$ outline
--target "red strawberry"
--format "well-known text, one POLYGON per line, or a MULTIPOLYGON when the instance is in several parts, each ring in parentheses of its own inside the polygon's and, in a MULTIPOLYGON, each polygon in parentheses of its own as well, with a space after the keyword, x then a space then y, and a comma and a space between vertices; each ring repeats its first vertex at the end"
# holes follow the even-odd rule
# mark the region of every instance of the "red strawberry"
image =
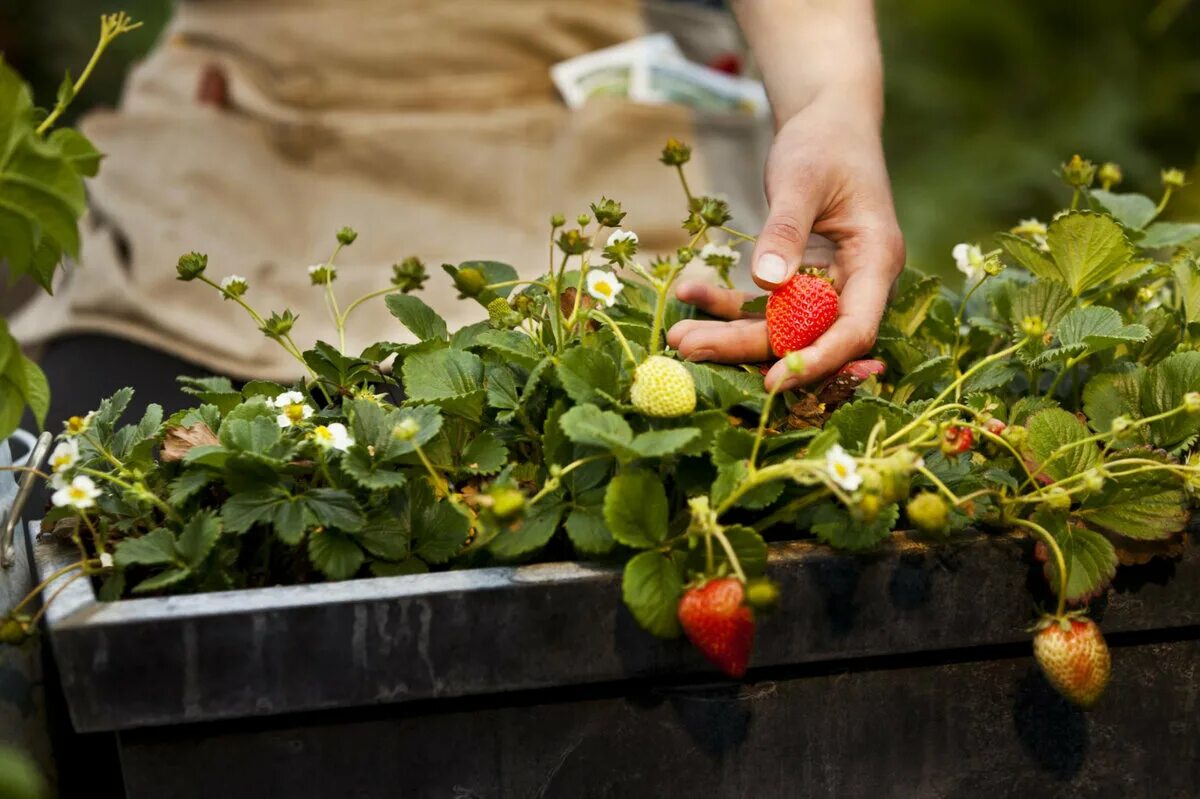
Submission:
POLYGON ((707 659, 728 675, 739 678, 745 675, 753 642, 755 624, 751 610, 744 602, 744 585, 736 578, 720 578, 687 590, 678 605, 678 617, 689 640, 707 659))
POLYGON ((1007 428, 1007 426, 1002 420, 992 417, 985 421, 984 428, 990 433, 997 436, 1002 435, 1007 428))
POLYGON ((1076 615, 1046 617, 1039 622, 1033 644, 1035 657, 1050 683, 1067 699, 1084 708, 1092 706, 1104 691, 1111 675, 1111 657, 1101 632, 1092 620, 1076 615))
POLYGON ((945 428, 941 445, 941 450, 946 457, 962 454, 970 449, 974 441, 974 433, 971 428, 955 425, 950 425, 945 428))
POLYGON ((770 345, 776 356, 782 357, 788 353, 809 346, 829 328, 837 317, 839 307, 838 296, 829 280, 821 276, 805 273, 798 273, 787 283, 771 294, 767 301, 766 316, 770 345))

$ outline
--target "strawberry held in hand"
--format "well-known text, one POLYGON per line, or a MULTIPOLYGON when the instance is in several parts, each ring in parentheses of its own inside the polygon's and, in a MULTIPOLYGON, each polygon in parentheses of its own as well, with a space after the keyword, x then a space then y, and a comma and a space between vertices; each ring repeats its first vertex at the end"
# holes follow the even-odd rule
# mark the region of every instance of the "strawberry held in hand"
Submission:
POLYGON ((767 301, 766 316, 770 345, 776 356, 781 357, 792 351, 803 349, 814 342, 831 326, 838 315, 839 305, 837 294, 828 278, 810 273, 798 273, 792 279, 770 295, 767 301))
POLYGON ((1081 707, 1090 708, 1101 695, 1109 680, 1111 671, 1110 653, 1098 626, 1088 618, 1071 614, 1057 617, 1046 616, 1038 625, 1034 641, 1034 651, 1036 659, 1049 681, 1061 695, 1081 707))
POLYGON ((755 625, 751 609, 744 603, 745 592, 742 582, 730 577, 712 580, 700 586, 688 589, 678 604, 678 617, 685 633, 694 646, 711 662, 728 675, 737 678, 744 676, 747 668, 754 637, 755 625))

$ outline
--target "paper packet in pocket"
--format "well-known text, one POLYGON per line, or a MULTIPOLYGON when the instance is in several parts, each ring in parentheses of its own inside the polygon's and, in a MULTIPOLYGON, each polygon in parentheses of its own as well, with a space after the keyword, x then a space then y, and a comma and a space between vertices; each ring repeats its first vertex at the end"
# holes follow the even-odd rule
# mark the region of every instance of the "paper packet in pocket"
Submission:
POLYGON ((669 60, 683 61, 684 57, 672 37, 665 33, 656 33, 559 62, 551 67, 552 79, 569 107, 580 108, 592 97, 601 96, 622 97, 641 102, 647 101, 636 95, 634 87, 646 84, 644 76, 648 63, 669 60))

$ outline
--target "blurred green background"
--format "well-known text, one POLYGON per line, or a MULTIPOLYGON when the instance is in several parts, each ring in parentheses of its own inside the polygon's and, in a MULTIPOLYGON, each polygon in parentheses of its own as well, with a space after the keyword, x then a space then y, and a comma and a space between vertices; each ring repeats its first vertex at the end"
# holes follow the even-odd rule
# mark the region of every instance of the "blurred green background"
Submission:
MULTIPOLYGON (((959 240, 980 240, 1028 215, 1046 218, 1064 202, 1066 193, 1052 171, 1076 151, 1098 162, 1112 160, 1122 164, 1127 179, 1121 188, 1158 196, 1159 168, 1176 165, 1200 177, 1200 3, 1193 0, 1094 0, 1090 3, 1025 0, 991 3, 974 0, 882 0, 878 3, 887 77, 886 143, 901 222, 909 244, 909 263, 927 271, 952 272, 949 250, 959 240)), ((32 81, 43 104, 49 104, 65 69, 77 73, 92 49, 100 11, 117 10, 86 0, 5 0, 0 5, 0 50, 32 81)), ((170 12, 169 0, 128 0, 120 6, 147 24, 143 31, 118 40, 75 109, 116 102, 124 69, 152 44, 170 12)), ((1200 212, 1200 193, 1191 185, 1167 216, 1200 212)))

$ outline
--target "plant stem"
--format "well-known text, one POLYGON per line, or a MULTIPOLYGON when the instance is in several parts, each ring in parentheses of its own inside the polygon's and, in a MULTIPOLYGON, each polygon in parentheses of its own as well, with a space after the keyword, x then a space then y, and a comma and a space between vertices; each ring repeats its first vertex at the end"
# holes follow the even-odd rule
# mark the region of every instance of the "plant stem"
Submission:
POLYGON ((413 443, 414 450, 432 479, 436 490, 444 495, 449 495, 449 485, 447 480, 438 471, 430 461, 419 444, 413 443))
POLYGON ((757 237, 742 232, 724 225, 723 225, 718 228, 724 232, 730 235, 751 243, 756 243, 757 237))
POLYGON ((41 607, 31 618, 28 623, 29 627, 34 627, 45 613, 51 603, 67 588, 74 582, 85 575, 85 571, 81 571, 71 576, 62 586, 55 590, 53 594, 46 598, 41 607))
POLYGON ((714 524, 711 531, 711 535, 716 537, 725 552, 727 558, 739 580, 743 583, 747 583, 747 577, 731 544, 719 526, 714 524))
POLYGON ((127 491, 137 491, 139 496, 150 502, 161 510, 166 516, 182 523, 182 519, 172 507, 148 489, 143 483, 131 484, 109 473, 84 467, 78 470, 82 473, 105 480, 127 491))
POLYGON ((655 287, 657 294, 655 310, 651 327, 649 355, 653 356, 661 352, 660 341, 662 335, 665 318, 665 312, 668 300, 668 296, 675 277, 678 273, 678 269, 673 268, 664 280, 658 281, 655 287))
POLYGON ((1065 558, 1053 535, 1040 525, 1031 521, 1018 518, 1011 520, 1013 524, 1023 527, 1032 531, 1041 538, 1054 555, 1059 576, 1058 601, 1056 616, 1062 616, 1065 609, 1068 581, 1068 576, 1065 558))
POLYGON ((916 470, 933 484, 940 492, 944 494, 951 504, 957 506, 959 503, 959 497, 952 491, 930 470, 921 464, 916 470))
POLYGON ((593 308, 589 313, 591 317, 595 318, 607 325, 612 331, 632 364, 636 366, 638 362, 628 342, 616 323, 613 319, 603 312, 593 308))
POLYGON ((37 585, 32 588, 20 602, 9 611, 10 615, 18 612, 27 604, 35 598, 51 584, 58 579, 71 571, 84 568, 88 560, 81 560, 81 561, 59 568, 48 576, 37 585))
POLYGON ((676 169, 683 189, 689 203, 689 209, 694 198, 686 178, 682 164, 677 164, 676 169))
POLYGON ((770 390, 766 399, 764 402, 751 451, 749 458, 749 467, 751 474, 757 470, 757 457, 765 431, 766 425, 769 419, 769 415, 773 405, 773 401, 778 392, 779 382, 777 382, 774 387, 770 390))
POLYGON ((101 32, 97 45, 79 78, 75 81, 69 98, 64 102, 58 102, 50 113, 36 129, 36 133, 40 136, 45 134, 65 111, 73 98, 81 92, 108 46, 121 34, 135 30, 143 26, 141 22, 133 23, 125 12, 101 16, 101 32))

